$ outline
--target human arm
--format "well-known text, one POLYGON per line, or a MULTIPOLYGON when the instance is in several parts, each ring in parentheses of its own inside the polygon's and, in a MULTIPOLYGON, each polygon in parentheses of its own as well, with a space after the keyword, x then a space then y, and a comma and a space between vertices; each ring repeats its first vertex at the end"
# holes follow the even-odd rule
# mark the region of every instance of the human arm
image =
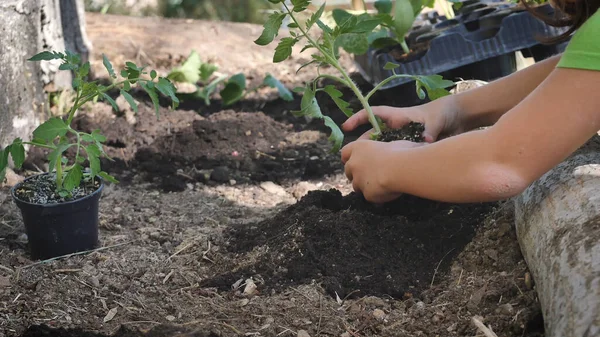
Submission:
MULTIPOLYGON (((501 200, 517 195, 531 183, 567 157, 582 145, 600 129, 600 95, 596 94, 596 87, 600 80, 600 71, 557 68, 529 95, 506 113, 490 128, 470 132, 422 146, 407 145, 403 142, 385 143, 363 140, 348 144, 342 151, 342 160, 346 166, 346 172, 356 191, 360 191, 370 202, 384 202, 395 198, 398 194, 405 193, 443 202, 477 202, 501 200)), ((495 96, 489 96, 488 100, 496 100, 495 96)))
MULTIPOLYGON (((481 87, 475 88, 458 94, 447 96, 419 106, 404 108, 399 108, 384 106, 373 107, 373 112, 384 120, 389 128, 399 128, 411 121, 425 123, 425 130, 424 135, 427 142, 432 142, 445 137, 458 134, 478 128, 494 124, 502 115, 515 106, 537 87, 548 75, 553 70, 560 59, 560 55, 557 55, 481 87)), ((363 124, 368 122, 367 113, 363 110, 349 118, 343 125, 344 131, 350 131, 363 124)), ((365 134, 362 138, 367 138, 369 134, 365 134)))

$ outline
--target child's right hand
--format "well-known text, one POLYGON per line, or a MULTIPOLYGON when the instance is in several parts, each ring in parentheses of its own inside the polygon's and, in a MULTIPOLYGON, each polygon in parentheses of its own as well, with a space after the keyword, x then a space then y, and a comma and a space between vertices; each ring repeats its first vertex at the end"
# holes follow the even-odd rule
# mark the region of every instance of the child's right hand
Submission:
MULTIPOLYGON (((400 108, 385 106, 377 106, 372 108, 374 114, 380 117, 389 128, 400 128, 410 122, 419 122, 425 124, 425 129, 424 133, 425 141, 430 143, 444 137, 465 132, 462 121, 460 121, 458 108, 451 96, 446 96, 450 99, 440 99, 423 105, 405 108, 400 108)), ((351 131, 355 129, 360 125, 368 123, 368 116, 365 110, 361 110, 348 119, 341 127, 346 131, 351 131)), ((360 137, 362 139, 367 139, 374 130, 370 130, 360 137)))

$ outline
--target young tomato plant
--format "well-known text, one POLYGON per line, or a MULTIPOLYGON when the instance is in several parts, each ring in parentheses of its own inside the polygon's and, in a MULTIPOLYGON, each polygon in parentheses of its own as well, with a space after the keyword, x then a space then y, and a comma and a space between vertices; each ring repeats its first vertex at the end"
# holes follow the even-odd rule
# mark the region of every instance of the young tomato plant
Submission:
POLYGON ((11 156, 15 166, 20 169, 25 159, 25 144, 50 150, 48 157, 49 166, 47 171, 53 174, 56 191, 62 198, 69 198, 73 190, 83 184, 91 184, 98 177, 110 182, 117 182, 115 178, 101 170, 100 158, 108 158, 103 146, 106 139, 97 129, 90 133, 75 130, 72 125, 75 114, 86 103, 100 99, 109 102, 114 109, 118 111, 117 103, 107 94, 110 90, 119 89, 120 93, 130 105, 134 111, 138 112, 138 106, 129 92, 132 87, 139 86, 148 94, 159 117, 159 101, 158 92, 170 98, 174 109, 179 103, 173 84, 166 78, 158 77, 156 71, 147 72, 144 67, 139 67, 133 63, 127 61, 125 69, 120 72, 121 78, 119 79, 107 57, 103 54, 103 63, 109 74, 112 83, 107 86, 99 84, 98 81, 87 81, 90 68, 90 62, 82 63, 80 56, 68 51, 64 53, 48 51, 44 51, 30 58, 29 61, 39 61, 62 60, 59 70, 72 71, 75 76, 72 83, 75 94, 75 98, 65 118, 54 117, 49 119, 34 130, 31 141, 24 141, 20 138, 15 139, 12 143, 0 151, 0 183, 4 180, 9 157, 11 156), (66 151, 74 147, 74 156, 68 157, 66 151))
POLYGON ((298 70, 310 65, 324 66, 328 65, 334 68, 339 72, 339 76, 320 74, 311 82, 304 87, 295 89, 295 91, 303 93, 300 110, 295 112, 295 115, 322 119, 326 125, 332 130, 330 138, 334 145, 332 151, 337 152, 341 147, 343 140, 343 133, 330 117, 323 115, 314 94, 320 91, 327 93, 346 116, 351 117, 353 113, 348 102, 343 100, 341 92, 332 85, 321 88, 317 88, 317 81, 322 78, 330 79, 350 88, 368 115, 369 121, 373 128, 372 139, 379 140, 386 126, 375 116, 369 103, 369 99, 383 86, 393 79, 404 77, 415 80, 417 92, 420 98, 424 100, 426 93, 431 100, 450 94, 446 89, 454 84, 438 75, 421 76, 417 75, 396 74, 394 70, 398 65, 390 62, 384 67, 388 70, 393 70, 394 74, 377 85, 368 93, 364 95, 350 77, 347 71, 339 63, 339 47, 352 50, 351 46, 365 43, 372 31, 382 23, 379 19, 361 15, 347 15, 345 19, 333 29, 320 20, 325 8, 325 3, 303 24, 298 20, 296 14, 306 11, 310 4, 310 0, 291 0, 293 7, 288 6, 284 0, 269 0, 270 2, 282 4, 284 10, 276 12, 270 15, 259 38, 255 40, 256 45, 269 45, 278 34, 284 19, 289 18, 290 37, 282 37, 275 50, 273 62, 282 62, 291 56, 293 47, 303 40, 306 44, 302 51, 310 50, 314 51, 311 61, 301 66, 298 70), (313 36, 310 31, 316 27, 321 31, 318 37, 313 36))
POLYGON ((172 70, 166 77, 175 82, 180 82, 193 84, 197 89, 194 93, 181 96, 184 98, 189 95, 193 98, 204 100, 205 104, 209 107, 211 97, 223 83, 220 95, 224 106, 228 106, 233 104, 244 98, 250 92, 255 91, 262 87, 267 86, 277 89, 280 97, 285 100, 289 101, 293 100, 293 94, 278 80, 268 73, 261 85, 253 89, 247 89, 246 77, 242 72, 229 77, 223 74, 217 74, 218 67, 214 64, 203 62, 197 52, 193 50, 182 65, 172 70), (199 81, 203 86, 198 86, 199 81))

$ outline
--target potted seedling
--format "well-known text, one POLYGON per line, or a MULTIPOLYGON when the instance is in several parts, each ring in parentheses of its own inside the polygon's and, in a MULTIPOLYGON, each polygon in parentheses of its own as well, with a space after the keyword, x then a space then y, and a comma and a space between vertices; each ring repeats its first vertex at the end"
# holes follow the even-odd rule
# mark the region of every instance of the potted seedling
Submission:
MULTIPOLYGON (((268 45, 275 39, 284 19, 289 18, 290 37, 282 37, 275 50, 273 62, 282 62, 291 56, 293 47, 300 42, 306 43, 302 51, 312 50, 312 60, 301 66, 298 70, 310 65, 333 67, 339 72, 339 76, 320 74, 304 87, 294 89, 303 94, 300 110, 295 112, 295 115, 321 119, 332 130, 330 139, 333 143, 333 151, 337 152, 342 146, 344 135, 335 122, 328 116, 323 115, 315 97, 316 93, 322 91, 328 94, 344 114, 348 117, 353 115, 350 105, 342 98, 342 94, 334 85, 328 85, 323 88, 317 88, 318 79, 326 78, 350 88, 353 93, 366 111, 373 129, 371 136, 372 140, 389 141, 407 139, 415 141, 422 141, 422 133, 424 126, 419 123, 411 123, 399 130, 388 129, 374 114, 368 101, 380 88, 393 79, 404 77, 415 81, 418 96, 423 99, 427 96, 432 100, 450 94, 446 89, 454 85, 453 81, 445 80, 439 75, 420 76, 416 75, 394 74, 374 87, 368 94, 364 95, 339 62, 339 50, 342 44, 350 45, 353 40, 356 45, 362 44, 379 24, 379 20, 360 16, 350 15, 333 29, 320 20, 325 7, 325 3, 305 22, 301 23, 297 18, 297 14, 306 11, 310 4, 310 0, 291 0, 293 7, 288 6, 284 0, 269 0, 270 2, 283 5, 284 10, 271 14, 266 22, 262 33, 255 43, 259 45, 268 45), (319 34, 311 34, 311 29, 319 29, 319 34)), ((399 66, 389 62, 385 67, 392 70, 399 66)))
POLYGON ((117 104, 108 92, 117 89, 136 113, 139 108, 129 92, 132 88, 138 86, 146 91, 154 105, 157 116, 159 112, 158 92, 171 98, 173 109, 179 104, 173 84, 167 79, 158 76, 155 70, 149 72, 129 61, 118 77, 109 61, 103 54, 103 63, 109 73, 111 84, 103 85, 96 81, 87 81, 90 68, 90 62, 82 63, 79 55, 68 52, 44 51, 30 58, 29 61, 45 61, 58 60, 63 61, 58 69, 72 72, 74 76, 72 84, 75 92, 75 97, 66 117, 51 117, 34 130, 30 141, 25 141, 19 138, 0 151, 0 183, 4 180, 10 156, 16 168, 20 168, 25 160, 25 146, 33 146, 48 150, 48 168, 47 172, 29 177, 12 188, 11 195, 21 212, 27 234, 32 257, 36 259, 45 259, 94 249, 98 242, 98 212, 99 200, 106 182, 117 183, 116 179, 102 170, 100 159, 108 157, 102 146, 106 139, 98 130, 88 133, 74 129, 73 122, 75 115, 86 103, 100 99, 108 102, 118 111, 117 104))

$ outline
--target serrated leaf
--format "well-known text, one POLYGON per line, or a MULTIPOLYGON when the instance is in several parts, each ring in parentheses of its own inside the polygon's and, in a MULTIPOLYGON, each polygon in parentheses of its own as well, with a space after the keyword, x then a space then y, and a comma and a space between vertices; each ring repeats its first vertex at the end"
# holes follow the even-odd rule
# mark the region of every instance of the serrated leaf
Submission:
POLYGON ((113 183, 118 183, 118 180, 112 176, 105 172, 100 172, 98 175, 103 179, 106 181, 113 183))
POLYGON ((293 11, 296 12, 301 12, 307 9, 310 4, 310 0, 291 0, 293 7, 293 11))
POLYGON ((453 86, 455 83, 452 81, 444 79, 441 75, 423 75, 414 77, 417 82, 417 84, 420 88, 421 86, 426 90, 428 97, 432 100, 434 100, 450 94, 446 88, 453 86))
POLYGON ((77 65, 75 65, 67 63, 63 63, 61 64, 60 64, 58 69, 61 70, 75 70, 77 69, 77 65))
POLYGON ((320 19, 324 11, 326 5, 325 1, 316 12, 312 14, 309 20, 307 21, 306 26, 307 31, 311 29, 314 24, 320 19))
POLYGON ((154 80, 157 76, 157 72, 154 70, 153 69, 150 73, 151 79, 154 80))
POLYGON ((209 63, 203 63, 200 68, 200 77, 203 82, 204 82, 210 79, 210 78, 213 74, 218 68, 217 66, 209 63))
POLYGON ((129 81, 125 81, 124 83, 123 81, 123 90, 128 91, 131 89, 131 85, 129 81))
POLYGON ((131 107, 134 112, 137 113, 138 113, 138 108, 137 104, 131 95, 127 92, 123 90, 120 91, 120 92, 131 107))
POLYGON ((223 101, 223 105, 226 106, 233 104, 239 100, 244 96, 246 87, 246 76, 242 73, 238 73, 230 78, 225 85, 225 87, 221 90, 220 94, 223 101))
POLYGON ((91 134, 94 139, 98 142, 102 143, 106 141, 106 137, 101 134, 99 129, 95 129, 97 130, 93 130, 92 134, 91 134))
POLYGON ((122 70, 121 70, 120 74, 123 78, 127 78, 128 76, 128 72, 124 69, 122 70))
POLYGON ((200 80, 200 70, 202 63, 201 59, 198 53, 193 49, 190 54, 186 60, 181 66, 176 68, 170 72, 167 76, 167 78, 173 81, 178 82, 183 82, 195 84, 200 80))
POLYGON ((160 115, 159 106, 160 108, 158 96, 153 86, 151 88, 150 83, 153 83, 151 82, 143 82, 139 84, 146 92, 150 98, 153 104, 157 118, 160 116, 160 115))
POLYGON ((387 62, 384 66, 384 69, 387 70, 392 70, 397 68, 401 65, 390 62, 387 62))
POLYGON ((332 85, 327 85, 323 90, 329 95, 338 107, 347 117, 352 117, 353 113, 352 109, 349 108, 350 104, 344 100, 342 99, 343 95, 341 91, 340 91, 332 85))
POLYGON ((80 67, 78 73, 79 73, 79 77, 83 78, 87 76, 89 74, 90 68, 90 64, 91 63, 87 62, 80 67))
POLYGON ((350 32, 355 33, 368 33, 372 32, 375 28, 381 24, 381 21, 376 19, 370 19, 366 20, 362 20, 357 23, 350 31, 350 32))
POLYGON ((48 61, 58 59, 63 59, 66 57, 63 53, 47 51, 43 51, 35 55, 28 59, 28 61, 48 61))
POLYGON ((367 38, 364 34, 350 33, 339 35, 339 37, 336 40, 336 45, 343 48, 346 52, 357 55, 361 55, 366 53, 369 49, 369 43, 367 38))
POLYGON ((340 26, 353 16, 352 14, 347 11, 342 9, 336 8, 337 9, 333 9, 331 13, 334 20, 337 26, 340 26))
POLYGON ((6 168, 2 168, 4 169, 0 169, 0 183, 1 185, 4 181, 6 176, 6 168))
POLYGON ((92 144, 86 147, 85 148, 85 149, 90 166, 91 176, 95 176, 99 174, 101 170, 100 164, 100 160, 99 159, 102 154, 102 152, 99 147, 95 144, 92 144))
POLYGON ((281 39, 281 40, 275 49, 275 53, 273 58, 273 62, 276 63, 281 62, 285 60, 291 56, 293 47, 297 42, 298 40, 294 38, 288 37, 286 37, 281 39))
POLYGON ((270 86, 272 88, 276 88, 278 91, 281 98, 287 101, 293 101, 293 94, 277 79, 270 74, 268 72, 263 82, 263 84, 270 86))
POLYGON ((112 99, 109 95, 105 93, 101 93, 102 98, 112 105, 113 108, 115 112, 119 112, 119 108, 114 99, 112 99))
POLYGON ((373 48, 379 49, 383 49, 387 47, 394 46, 398 44, 398 42, 396 39, 389 37, 381 37, 375 39, 370 43, 373 48))
POLYGON ((61 137, 65 135, 68 131, 68 127, 62 119, 55 117, 49 119, 34 130, 33 133, 34 138, 41 139, 47 141, 51 141, 57 137, 61 137))
POLYGON ((67 173, 63 183, 63 186, 65 190, 70 191, 79 186, 83 177, 82 167, 77 163, 67 172, 67 173))
POLYGON ((315 96, 315 92, 308 86, 304 88, 303 95, 301 102, 301 107, 299 111, 292 111, 293 114, 298 117, 305 116, 313 118, 322 118, 323 116, 320 107, 317 102, 315 96))
POLYGON ((316 20, 318 21, 316 22, 319 28, 324 32, 328 34, 333 34, 333 30, 327 25, 320 20, 316 20))
POLYGON ((179 100, 177 96, 176 95, 176 90, 174 86, 168 79, 161 77, 160 77, 158 82, 156 83, 155 84, 156 88, 164 95, 170 98, 172 102, 172 108, 175 109, 179 104, 179 100))
POLYGON ((269 16, 267 20, 263 26, 263 31, 258 39, 253 42, 259 45, 264 46, 270 44, 278 34, 280 28, 283 22, 283 21, 287 14, 283 13, 274 13, 269 16))
POLYGON ((377 0, 374 2, 374 6, 380 14, 390 14, 392 10, 393 6, 393 4, 391 0, 377 0))
POLYGON ((24 162, 25 158, 25 151, 24 147, 20 138, 16 138, 13 142, 10 147, 10 153, 16 168, 21 168, 24 162))
POLYGON ((126 68, 125 70, 127 74, 127 75, 123 77, 126 77, 131 80, 135 80, 135 79, 139 78, 141 70, 133 63, 131 62, 126 62, 126 68))
POLYGON ((314 46, 309 44, 310 45, 306 45, 301 49, 300 53, 301 53, 309 49, 314 48, 315 48, 314 46))
POLYGON ((333 147, 331 151, 331 152, 336 153, 341 149, 344 137, 343 133, 335 122, 328 116, 324 116, 323 121, 324 119, 324 124, 331 129, 331 133, 328 139, 333 143, 333 147))

